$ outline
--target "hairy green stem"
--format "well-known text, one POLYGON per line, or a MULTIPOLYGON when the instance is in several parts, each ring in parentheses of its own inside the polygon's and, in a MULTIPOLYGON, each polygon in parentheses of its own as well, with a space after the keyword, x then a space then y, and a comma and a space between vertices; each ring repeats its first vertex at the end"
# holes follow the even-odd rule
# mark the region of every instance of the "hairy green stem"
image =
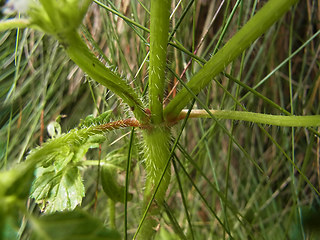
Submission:
POLYGON ((27 19, 7 19, 9 20, 1 21, 0 22, 0 32, 10 30, 16 28, 26 28, 30 26, 30 21, 27 19))
MULTIPOLYGON (((167 128, 158 128, 157 131, 150 135, 153 139, 153 143, 156 144, 160 143, 160 146, 165 148, 161 150, 163 154, 167 154, 164 156, 160 156, 156 155, 154 157, 157 158, 162 157, 163 161, 166 156, 167 160, 163 162, 161 166, 162 168, 161 172, 154 172, 158 175, 156 180, 157 182, 154 181, 152 186, 153 190, 153 195, 149 194, 145 200, 145 211, 142 217, 137 230, 134 236, 134 240, 141 229, 142 234, 138 235, 143 239, 149 239, 153 237, 150 234, 150 229, 155 229, 155 227, 151 228, 153 223, 154 227, 157 222, 155 218, 151 218, 155 207, 151 205, 156 199, 156 207, 159 203, 159 197, 158 192, 162 193, 162 196, 160 196, 160 200, 163 201, 165 192, 163 186, 165 184, 169 184, 169 179, 168 175, 170 160, 173 156, 176 148, 187 122, 189 113, 190 113, 195 101, 194 99, 191 105, 189 112, 184 120, 180 131, 174 142, 173 146, 169 152, 163 151, 166 149, 170 150, 165 143, 169 143, 170 134, 167 128), (148 224, 141 225, 146 220, 148 224), (166 140, 162 137, 168 137, 167 141, 163 141, 166 140)), ((155 154, 157 153, 157 148, 155 145, 151 148, 155 154)), ((165 190, 168 188, 165 186, 165 190)))
POLYGON ((143 104, 134 90, 116 73, 111 70, 99 61, 88 48, 80 37, 78 33, 74 31, 69 33, 62 37, 60 41, 63 43, 70 58, 87 74, 94 80, 98 82, 108 88, 120 97, 124 102, 128 104, 130 108, 133 112, 138 120, 142 123, 147 123, 149 119, 144 110, 143 104))
MULTIPOLYGON (((145 163, 147 175, 146 179, 144 197, 143 207, 143 211, 145 210, 153 194, 154 194, 155 188, 161 178, 162 173, 163 173, 170 155, 170 132, 168 128, 159 126, 149 130, 145 130, 143 135, 144 139, 145 147, 145 163)), ((138 239, 152 239, 156 231, 155 229, 159 222, 158 218, 165 196, 170 180, 170 167, 166 171, 156 194, 153 202, 138 235, 138 239)))
POLYGON ((157 124, 163 122, 163 104, 162 106, 164 91, 165 79, 166 57, 168 40, 169 24, 170 10, 171 0, 152 0, 151 3, 150 36, 150 53, 149 62, 150 60, 149 69, 149 104, 152 115, 151 116, 151 122, 157 124))
MULTIPOLYGON (((266 31, 289 10, 291 6, 295 4, 297 0, 271 0, 260 9, 257 14, 253 17, 227 42, 225 46, 214 55, 195 76, 194 75, 187 85, 195 94, 197 94, 210 83, 211 80, 218 74, 231 62, 243 52, 254 41, 266 31)), ((169 121, 176 119, 182 110, 190 101, 193 97, 186 88, 183 88, 167 106, 164 111, 165 118, 169 121)))
POLYGON ((152 239, 156 231, 155 229, 159 223, 158 217, 161 209, 170 180, 170 168, 166 170, 166 164, 170 154, 170 130, 163 124, 164 120, 163 115, 163 101, 165 81, 165 76, 167 48, 168 41, 169 23, 171 0, 151 0, 150 23, 150 46, 149 69, 149 106, 151 113, 151 127, 145 130, 143 134, 145 149, 145 163, 147 176, 145 186, 143 210, 147 209, 148 204, 154 193, 156 186, 162 177, 162 172, 165 172, 164 176, 144 221, 138 236, 139 239, 152 239))
MULTIPOLYGON (((300 116, 286 116, 265 114, 249 112, 242 111, 220 110, 210 110, 213 116, 214 116, 218 119, 224 119, 246 121, 256 123, 288 127, 307 127, 320 126, 320 115, 300 116)), ((209 118, 211 117, 206 110, 192 110, 189 118, 209 118)), ((178 117, 178 120, 184 119, 186 115, 188 110, 182 110, 178 117)))

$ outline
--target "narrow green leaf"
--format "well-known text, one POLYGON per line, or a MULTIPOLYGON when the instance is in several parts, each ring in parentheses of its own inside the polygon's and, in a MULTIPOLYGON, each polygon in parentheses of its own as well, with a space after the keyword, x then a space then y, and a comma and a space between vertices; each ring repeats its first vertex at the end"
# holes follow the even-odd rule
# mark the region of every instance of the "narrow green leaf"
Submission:
POLYGON ((176 177, 179 188, 179 189, 181 196, 181 200, 184 208, 185 214, 188 224, 189 229, 188 229, 191 234, 191 239, 195 240, 194 235, 194 233, 191 221, 191 219, 190 215, 188 211, 188 207, 185 195, 180 178, 177 166, 175 162, 176 161, 172 161, 174 170, 175 172, 176 177))
POLYGON ((138 23, 127 17, 115 9, 113 9, 102 3, 100 1, 94 0, 95 3, 106 10, 116 15, 121 18, 129 24, 129 26, 133 25, 145 31, 145 32, 149 32, 149 29, 142 25, 138 23))
POLYGON ((129 198, 129 178, 131 166, 132 156, 132 149, 134 142, 134 138, 135 128, 132 128, 130 137, 128 153, 126 167, 126 173, 125 186, 125 190, 124 209, 124 239, 127 240, 128 236, 127 237, 128 219, 128 206, 127 202, 129 198))

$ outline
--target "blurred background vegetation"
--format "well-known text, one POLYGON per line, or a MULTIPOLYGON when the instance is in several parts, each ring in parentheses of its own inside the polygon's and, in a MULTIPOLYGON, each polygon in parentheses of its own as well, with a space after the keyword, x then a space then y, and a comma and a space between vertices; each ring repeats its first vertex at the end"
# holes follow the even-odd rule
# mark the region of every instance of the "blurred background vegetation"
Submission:
MULTIPOLYGON (((184 131, 175 163, 165 209, 162 215, 163 226, 159 231, 158 239, 176 239, 184 235, 189 239, 228 239, 227 231, 236 239, 317 239, 317 233, 308 229, 308 222, 320 222, 316 214, 319 210, 319 197, 311 185, 305 182, 306 177, 319 192, 320 182, 319 156, 320 140, 313 133, 304 128, 272 127, 240 122, 220 121, 266 173, 261 173, 230 140, 226 134, 211 119, 191 119, 184 131), (295 162, 303 174, 294 169, 291 162, 295 162), (187 215, 183 202, 187 203, 187 215), (222 192, 220 197, 216 191, 222 192)), ((31 149, 43 143, 48 137, 46 126, 62 114, 61 126, 64 132, 76 127, 80 120, 91 114, 95 115, 109 109, 113 109, 113 120, 129 117, 130 112, 113 93, 87 78, 80 69, 71 62, 55 39, 33 30, 25 30, 2 32, 0 39, 0 168, 6 169, 23 160, 31 149)), ((256 90, 288 111, 296 115, 309 115, 320 114, 320 84, 319 57, 320 1, 303 0, 251 46, 244 54, 226 68, 226 72, 251 87, 259 86, 256 90)), ((172 0, 172 30, 181 21, 168 48, 168 68, 180 76, 186 81, 202 66, 197 62, 207 60, 267 1, 203 0, 172 0), (197 59, 186 53, 196 51, 197 59)), ((148 51, 148 32, 126 22, 108 9, 119 13, 146 27, 149 27, 149 1, 139 0, 113 0, 93 3, 80 30, 92 50, 99 58, 129 81, 142 96, 148 82, 148 70, 146 58, 148 51)), ((237 98, 248 111, 262 113, 281 114, 281 112, 220 74, 207 89, 199 94, 199 98, 211 109, 237 109, 233 98, 237 98), (221 86, 230 91, 229 96, 221 86)), ((142 198, 144 174, 139 131, 136 130, 130 189, 134 196, 129 205, 129 236, 134 233, 140 219, 140 202, 142 198)), ((82 207, 110 225, 110 218, 106 196, 99 186, 96 200, 95 195, 98 178, 97 166, 89 165, 84 167, 83 179, 87 190, 82 207)), ((101 154, 98 149, 90 151, 86 157, 91 160, 107 158, 126 160, 130 129, 123 129, 108 133, 108 141, 101 146, 101 154)), ((167 103, 181 87, 169 69, 167 75, 167 103)), ((123 227, 123 206, 119 202, 116 206, 116 226, 120 231, 123 227)), ((28 230, 21 226, 21 239, 28 237, 28 230)), ((39 209, 30 201, 30 209, 39 215, 39 209)), ((119 171, 119 180, 124 181, 124 172, 119 171)), ((179 131, 179 123, 174 129, 173 136, 179 131)))

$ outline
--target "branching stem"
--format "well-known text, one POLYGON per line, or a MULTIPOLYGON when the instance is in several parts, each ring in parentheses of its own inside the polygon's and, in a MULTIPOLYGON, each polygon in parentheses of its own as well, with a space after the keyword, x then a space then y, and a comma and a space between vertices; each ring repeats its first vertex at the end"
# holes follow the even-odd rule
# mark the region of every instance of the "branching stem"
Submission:
POLYGON ((65 45, 66 50, 70 58, 85 72, 94 80, 107 87, 121 98, 122 98, 125 103, 127 103, 137 119, 146 124, 149 120, 149 118, 145 112, 142 101, 139 98, 136 92, 119 76, 114 72, 101 63, 93 54, 82 40, 76 31, 67 34, 60 39, 60 42, 65 45))
MULTIPOLYGON (((221 119, 238 120, 271 125, 289 127, 307 127, 320 126, 320 115, 300 116, 290 116, 274 115, 258 113, 248 112, 242 111, 220 110, 209 110, 216 118, 221 119)), ((206 110, 192 110, 189 118, 210 118, 210 116, 206 110)), ((187 114, 187 110, 182 110, 178 116, 178 120, 184 119, 187 114)))
MULTIPOLYGON (((217 119, 222 119, 244 121, 255 123, 265 124, 277 126, 290 127, 313 127, 320 126, 320 115, 296 116, 290 116, 276 115, 257 113, 241 111, 223 110, 209 110, 217 119)), ((97 129, 104 131, 109 131, 129 127, 137 127, 141 129, 151 129, 151 125, 146 125, 142 124, 135 118, 129 118, 125 119, 111 122, 97 126, 97 129)), ((206 110, 192 110, 188 118, 210 118, 210 116, 206 110)), ((186 117, 188 110, 184 108, 180 113, 178 117, 175 121, 170 122, 171 126, 175 124, 186 117)))
MULTIPOLYGON (((291 6, 295 4, 298 0, 270 0, 259 10, 257 14, 248 21, 221 49, 206 63, 202 69, 195 74, 187 84, 189 88, 196 95, 209 84, 211 80, 225 68, 231 62, 237 57, 259 37, 266 31, 289 10, 291 6)), ((186 88, 183 88, 169 104, 168 104, 164 110, 164 116, 169 120, 176 119, 183 108, 190 102, 193 97, 186 88)))

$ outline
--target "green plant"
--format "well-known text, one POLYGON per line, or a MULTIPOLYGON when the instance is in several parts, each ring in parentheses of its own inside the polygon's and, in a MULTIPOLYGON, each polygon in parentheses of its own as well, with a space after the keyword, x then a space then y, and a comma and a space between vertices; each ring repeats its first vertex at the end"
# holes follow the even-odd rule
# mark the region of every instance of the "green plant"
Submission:
MULTIPOLYGON (((30 1, 26 13, 27 18, 6 20, 0 23, 0 31, 18 27, 35 29, 55 37, 64 49, 69 58, 93 80, 109 89, 119 97, 134 116, 127 118, 123 115, 119 121, 110 121, 111 112, 107 111, 95 118, 89 117, 82 121, 77 127, 65 134, 58 133, 40 147, 31 151, 24 162, 0 174, 2 203, 0 228, 6 229, 10 218, 20 210, 30 222, 36 238, 43 239, 76 239, 78 232, 57 237, 49 226, 51 221, 56 223, 65 218, 76 219, 74 229, 79 229, 83 225, 93 225, 99 221, 74 208, 82 203, 85 192, 80 169, 86 165, 98 165, 99 175, 101 167, 101 183, 110 200, 108 202, 111 230, 105 230, 100 222, 97 228, 91 228, 83 235, 90 239, 97 239, 101 236, 107 239, 119 239, 114 216, 115 202, 123 202, 125 210, 124 236, 127 240, 127 204, 133 195, 128 192, 129 183, 130 163, 133 152, 138 150, 134 143, 134 129, 131 133, 126 165, 121 153, 113 152, 100 156, 98 161, 82 161, 85 156, 90 156, 90 149, 99 148, 106 140, 113 130, 131 127, 140 128, 143 153, 142 163, 146 172, 141 218, 133 238, 152 239, 157 231, 157 227, 161 222, 161 214, 165 211, 176 234, 182 239, 195 238, 178 169, 183 169, 192 184, 193 180, 181 164, 176 149, 196 168, 199 166, 181 145, 184 129, 189 118, 211 118, 210 129, 205 134, 202 122, 200 126, 204 136, 199 140, 199 144, 204 144, 205 152, 211 152, 205 138, 214 136, 214 129, 218 129, 229 138, 227 154, 228 158, 225 190, 221 190, 213 170, 215 185, 203 174, 201 169, 197 169, 218 198, 221 211, 219 216, 200 193, 200 196, 222 229, 216 235, 231 239, 241 235, 245 240, 244 232, 250 237, 255 237, 253 221, 255 217, 251 201, 241 213, 228 198, 228 183, 230 175, 230 161, 233 143, 237 148, 242 156, 253 163, 246 168, 253 168, 249 174, 260 174, 260 180, 268 184, 268 166, 256 160, 234 136, 234 121, 229 129, 219 120, 224 119, 254 122, 290 163, 290 181, 295 188, 304 181, 312 190, 316 197, 320 193, 304 172, 305 165, 299 166, 294 157, 294 128, 292 128, 292 156, 289 156, 275 139, 261 124, 291 127, 304 127, 312 137, 308 150, 311 151, 314 139, 320 136, 314 127, 320 126, 320 115, 294 116, 291 70, 289 72, 290 100, 290 112, 280 105, 261 94, 255 89, 267 79, 264 79, 252 89, 245 81, 240 81, 244 70, 245 54, 242 55, 239 73, 235 74, 236 67, 229 73, 222 73, 228 81, 226 88, 217 77, 229 64, 233 65, 235 60, 298 2, 294 0, 270 0, 253 16, 220 48, 221 41, 237 7, 244 5, 243 1, 237 1, 229 18, 225 18, 224 27, 208 61, 188 51, 174 36, 181 22, 178 22, 170 33, 170 17, 172 0, 150 0, 150 30, 119 13, 112 2, 108 1, 108 6, 99 1, 93 1, 103 8, 122 17, 135 32, 142 42, 146 41, 144 35, 149 34, 150 38, 149 51, 144 57, 149 59, 148 70, 149 74, 148 83, 140 82, 135 89, 111 67, 99 60, 83 39, 91 38, 85 31, 81 31, 86 37, 82 38, 79 33, 79 27, 92 1, 86 0, 65 0, 56 1, 40 0, 30 1), (181 194, 189 229, 186 234, 182 231, 165 201, 172 173, 171 160, 181 194), (167 60, 169 53, 168 46, 173 46, 176 51, 181 51, 192 57, 200 67, 193 66, 195 72, 187 83, 180 79, 167 60), (240 86, 286 116, 248 112, 242 104, 247 95, 240 98, 240 86), (223 98, 220 103, 223 110, 213 110, 209 108, 209 93, 206 97, 199 94, 211 85, 212 80, 223 90, 223 98), (166 86, 166 75, 178 79, 182 87, 166 106, 163 105, 166 86), (31 189, 31 197, 41 206, 41 210, 49 215, 39 218, 27 211, 23 203, 28 197, 27 189, 31 189), (126 182, 124 187, 117 182, 117 170, 126 170, 126 182), (182 119, 182 126, 176 135, 171 133, 182 119), (223 108, 227 97, 232 100, 231 108, 223 108), (233 82, 237 85, 236 89, 228 90, 233 82), (294 173, 298 172, 300 178, 296 181, 294 173), (201 110, 192 109, 196 103, 201 110), (238 224, 244 231, 236 231, 238 224), (34 181, 32 174, 35 170, 36 174, 34 181), (238 105, 242 111, 236 111, 238 105), (67 211, 61 214, 54 212, 67 211), (23 176, 28 176, 26 182, 23 176)), ((302 222, 298 193, 292 190, 298 218, 302 222)), ((181 17, 181 21, 194 2, 189 0, 181 17)), ((114 62, 103 54, 98 46, 94 46, 107 63, 114 62)), ((14 81, 19 80, 19 67, 16 67, 14 81)), ((291 69, 292 45, 287 61, 291 69)), ((15 90, 8 90, 7 101, 15 90)), ((49 99, 45 94, 42 108, 49 99)), ((317 36, 318 32, 305 42, 305 44, 317 36)), ((7 166, 7 154, 3 163, 5 169, 7 166)), ((45 77, 46 85, 50 85, 49 77, 45 77)), ((11 110, 9 125, 13 119, 11 110)), ((257 190, 265 186, 257 184, 257 190)), ((199 190, 195 184, 194 189, 199 190)))

